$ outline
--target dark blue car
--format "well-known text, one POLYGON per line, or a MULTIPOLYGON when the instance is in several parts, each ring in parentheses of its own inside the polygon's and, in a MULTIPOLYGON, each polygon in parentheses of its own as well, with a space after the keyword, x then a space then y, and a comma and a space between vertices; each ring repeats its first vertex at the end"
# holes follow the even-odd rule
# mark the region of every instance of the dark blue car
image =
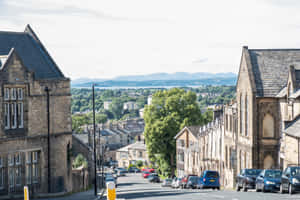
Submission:
POLYGON ((278 191, 280 190, 282 171, 280 170, 276 170, 266 169, 261 172, 256 179, 256 190, 257 192, 260 191, 264 192, 269 191, 278 191))
POLYGON ((207 170, 205 171, 204 171, 198 180, 197 188, 203 189, 205 188, 209 188, 221 190, 220 189, 219 173, 217 171, 213 171, 207 170))

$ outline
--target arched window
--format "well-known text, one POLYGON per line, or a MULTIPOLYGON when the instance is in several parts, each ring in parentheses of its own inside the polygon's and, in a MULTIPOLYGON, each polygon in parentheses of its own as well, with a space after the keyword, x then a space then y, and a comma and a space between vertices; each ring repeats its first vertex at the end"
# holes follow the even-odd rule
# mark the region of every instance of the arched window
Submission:
POLYGON ((273 167, 274 163, 274 159, 269 155, 265 157, 264 162, 264 169, 271 169, 273 167))
POLYGON ((245 136, 248 136, 248 98, 246 93, 245 98, 245 136))
POLYGON ((263 122, 263 137, 269 138, 273 138, 275 136, 274 131, 274 121, 273 117, 269 114, 268 114, 264 117, 263 122))
POLYGON ((242 94, 240 94, 240 134, 243 135, 243 113, 244 105, 243 101, 242 94))

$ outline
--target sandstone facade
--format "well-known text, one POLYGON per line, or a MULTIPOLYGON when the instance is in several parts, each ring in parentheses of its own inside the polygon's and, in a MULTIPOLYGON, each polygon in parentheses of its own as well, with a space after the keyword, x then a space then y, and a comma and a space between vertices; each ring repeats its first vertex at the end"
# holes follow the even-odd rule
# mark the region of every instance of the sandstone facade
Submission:
POLYGON ((71 158, 72 137, 71 132, 71 115, 70 104, 71 100, 70 87, 70 80, 64 77, 40 41, 30 27, 28 26, 24 32, 0 32, 0 56, 1 60, 0 77, 0 111, 1 115, 0 126, 0 196, 13 196, 17 194, 22 194, 24 185, 28 185, 31 193, 35 194, 48 192, 48 169, 47 116, 47 100, 45 87, 50 88, 50 142, 51 192, 72 191, 71 158))

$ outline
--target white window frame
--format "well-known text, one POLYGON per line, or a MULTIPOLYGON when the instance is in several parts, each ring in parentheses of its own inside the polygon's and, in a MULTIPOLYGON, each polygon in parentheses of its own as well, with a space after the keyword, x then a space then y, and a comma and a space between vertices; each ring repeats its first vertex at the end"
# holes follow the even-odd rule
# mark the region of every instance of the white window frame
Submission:
POLYGON ((14 156, 11 154, 9 154, 8 157, 8 166, 11 166, 9 167, 14 166, 14 156))
POLYGON ((17 88, 17 96, 18 100, 23 100, 23 96, 24 92, 23 94, 23 88, 17 88))
POLYGON ((21 165, 21 154, 20 153, 16 153, 15 156, 15 164, 17 165, 21 165))
POLYGON ((10 129, 10 107, 9 103, 5 103, 4 105, 4 109, 6 121, 7 124, 5 124, 5 129, 10 129))
POLYGON ((4 88, 4 100, 9 100, 10 98, 10 92, 9 88, 4 88))
POLYGON ((18 110, 18 114, 19 118, 18 121, 20 121, 16 124, 18 124, 18 128, 23 128, 24 126, 23 110, 23 103, 22 102, 18 102, 17 106, 18 110))
POLYGON ((11 126, 12 129, 16 129, 17 127, 17 113, 18 115, 17 110, 17 105, 15 101, 14 103, 12 103, 10 104, 12 109, 11 110, 12 115, 13 114, 12 118, 13 116, 12 122, 13 122, 11 126))
POLYGON ((12 100, 16 100, 17 98, 17 93, 16 88, 12 88, 10 89, 11 93, 11 97, 10 95, 11 99, 12 100))

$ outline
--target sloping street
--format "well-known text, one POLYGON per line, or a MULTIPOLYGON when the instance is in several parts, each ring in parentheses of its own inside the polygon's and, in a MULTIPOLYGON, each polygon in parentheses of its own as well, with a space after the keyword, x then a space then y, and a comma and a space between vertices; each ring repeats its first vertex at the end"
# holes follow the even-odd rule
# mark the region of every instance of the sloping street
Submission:
POLYGON ((276 200, 289 199, 291 200, 300 198, 300 193, 292 195, 287 194, 271 193, 267 193, 255 192, 254 190, 247 192, 239 192, 226 190, 224 191, 209 190, 211 189, 203 190, 179 189, 165 188, 161 187, 161 184, 153 183, 148 183, 147 179, 143 179, 140 174, 127 174, 127 176, 118 178, 117 199, 126 199, 160 200, 164 200, 168 199, 177 200, 175 199, 182 200, 186 199, 193 200, 221 199, 228 200, 276 200))

